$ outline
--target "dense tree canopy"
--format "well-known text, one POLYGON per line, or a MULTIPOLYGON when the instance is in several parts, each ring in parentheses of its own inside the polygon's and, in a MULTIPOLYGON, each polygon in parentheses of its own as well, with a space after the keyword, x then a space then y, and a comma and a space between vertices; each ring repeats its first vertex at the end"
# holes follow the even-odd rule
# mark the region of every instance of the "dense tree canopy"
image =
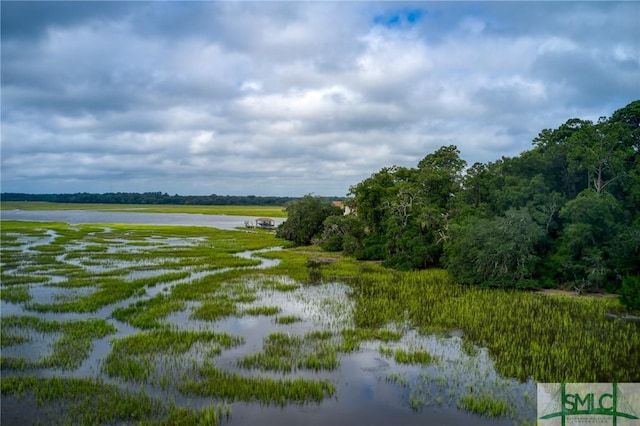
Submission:
POLYGON ((486 164, 476 163, 467 167, 455 145, 444 146, 420 161, 415 168, 386 167, 350 188, 350 195, 358 214, 349 218, 325 219, 321 242, 326 249, 343 250, 362 259, 377 259, 392 267, 406 269, 445 266, 460 283, 507 287, 562 287, 585 291, 623 291, 627 300, 637 300, 640 290, 634 293, 640 273, 640 101, 635 101, 610 116, 594 122, 573 118, 554 129, 544 129, 533 141, 533 148, 512 159, 504 157, 486 164))
POLYGON ((291 241, 298 245, 307 245, 311 243, 314 238, 318 238, 323 233, 323 223, 329 216, 342 214, 342 209, 324 201, 319 197, 315 197, 311 195, 306 195, 303 199, 291 202, 286 206, 287 216, 287 220, 280 225, 276 232, 277 236, 291 241))

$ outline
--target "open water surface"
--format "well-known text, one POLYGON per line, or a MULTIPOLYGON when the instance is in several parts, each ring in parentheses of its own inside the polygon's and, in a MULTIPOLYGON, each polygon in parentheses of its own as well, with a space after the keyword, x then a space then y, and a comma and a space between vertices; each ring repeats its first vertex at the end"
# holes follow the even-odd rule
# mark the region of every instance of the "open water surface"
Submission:
MULTIPOLYGON (((88 210, 0 210, 0 219, 8 220, 43 221, 62 222, 71 224, 102 223, 139 224, 158 225, 208 226, 228 230, 244 226, 245 221, 255 221, 256 217, 247 216, 215 215, 180 213, 154 213, 132 212, 119 212, 88 210)), ((285 220, 281 218, 274 218, 276 227, 285 220)))

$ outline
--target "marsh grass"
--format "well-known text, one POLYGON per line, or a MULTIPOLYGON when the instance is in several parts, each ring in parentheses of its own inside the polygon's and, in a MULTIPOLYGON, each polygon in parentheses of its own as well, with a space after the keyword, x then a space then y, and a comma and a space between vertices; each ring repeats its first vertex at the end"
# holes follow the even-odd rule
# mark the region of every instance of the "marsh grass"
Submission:
MULTIPOLYGON (((505 399, 504 395, 517 393, 510 379, 547 381, 640 381, 640 336, 638 323, 605 320, 606 313, 622 309, 616 300, 550 297, 545 295, 458 286, 451 282, 446 271, 394 272, 376 263, 360 262, 335 254, 312 271, 307 260, 327 255, 312 246, 259 253, 261 257, 281 260, 276 266, 258 270, 241 268, 258 264, 256 259, 238 258, 237 252, 287 245, 270 234, 215 230, 211 228, 110 225, 76 225, 2 221, 2 269, 1 298, 41 312, 92 312, 131 297, 142 295, 151 287, 163 286, 162 295, 113 310, 112 317, 147 331, 113 341, 111 351, 100 366, 103 374, 139 384, 177 389, 188 395, 279 404, 319 401, 336 394, 332 382, 288 377, 274 380, 273 375, 301 370, 304 375, 337 368, 340 354, 359 350, 363 342, 381 342, 380 354, 413 366, 395 366, 410 371, 421 370, 417 377, 391 371, 386 380, 403 388, 409 408, 416 410, 430 404, 460 404, 460 409, 491 416, 497 401, 514 408, 518 395, 505 399), (277 304, 278 297, 294 299, 297 306, 306 306, 303 319, 323 328, 298 337, 279 332, 266 337, 261 351, 230 361, 251 371, 232 372, 211 364, 210 359, 241 343, 240 338, 210 331, 177 331, 163 321, 169 314, 193 306, 190 318, 209 322, 243 314, 276 315, 275 306, 243 306, 238 304, 277 304), (491 358, 501 380, 481 374, 484 369, 467 361, 439 363, 440 353, 415 349, 401 338, 408 329, 427 335, 457 330, 463 335, 461 352, 472 359, 491 358), (49 303, 36 303, 26 297, 29 287, 53 285, 60 287, 85 287, 92 292, 49 303), (159 274, 139 279, 126 278, 144 270, 159 274), (262 369, 269 377, 259 376, 262 369)), ((1 357, 2 369, 51 368, 72 369, 85 359, 94 339, 114 332, 103 324, 80 321, 75 325, 26 317, 2 317, 2 347, 25 344, 33 331, 52 336, 51 353, 33 361, 22 358, 1 357), (68 327, 78 327, 75 335, 68 327)), ((217 407, 198 410, 174 406, 143 418, 141 424, 212 423, 222 418, 217 407)), ((284 314, 273 319, 276 324, 290 324, 300 317, 284 314)), ((69 423, 94 423, 73 417, 69 423)), ((202 329, 216 324, 201 323, 202 329)))
POLYGON ((414 364, 427 365, 433 363, 434 357, 427 351, 416 350, 414 351, 406 351, 402 349, 396 349, 393 353, 394 360, 399 363, 404 364, 414 364))
POLYGON ((407 320, 427 334, 439 330, 463 330, 467 339, 482 347, 487 347, 496 364, 497 370, 506 377, 514 377, 524 381, 532 377, 536 381, 559 382, 631 382, 640 380, 640 325, 628 322, 608 321, 605 317, 606 313, 620 308, 617 300, 585 298, 557 298, 531 293, 458 286, 452 283, 445 271, 430 270, 418 272, 379 272, 362 274, 352 281, 356 329, 376 329, 392 322, 403 323, 407 320))
POLYGON ((251 307, 244 310, 243 314, 254 316, 262 315, 267 316, 275 315, 281 312, 281 308, 276 306, 254 306, 256 307, 251 307))
POLYGON ((141 329, 148 329, 162 327, 168 325, 161 323, 161 320, 167 317, 170 313, 183 310, 185 307, 185 303, 181 301, 172 300, 167 296, 160 294, 151 299, 137 302, 127 307, 119 308, 113 310, 112 317, 119 320, 130 324, 141 329))
POLYGON ((427 351, 419 350, 408 351, 400 348, 394 349, 387 347, 381 345, 378 349, 380 354, 386 357, 393 357, 396 362, 402 364, 409 364, 428 365, 432 363, 437 359, 427 351))
POLYGON ((164 426, 183 425, 212 426, 216 426, 220 424, 224 421, 228 422, 231 418, 231 408, 227 403, 223 403, 203 408, 199 410, 195 410, 191 408, 179 407, 174 404, 170 405, 165 419, 158 421, 144 421, 140 422, 140 426, 164 426))
POLYGON ((279 283, 278 281, 273 287, 273 289, 278 291, 281 292, 286 292, 293 291, 297 290, 300 286, 296 284, 279 283))
POLYGON ((297 378, 293 379, 276 379, 256 376, 248 377, 236 373, 223 370, 207 362, 199 371, 199 379, 188 381, 178 387, 182 393, 210 397, 215 397, 230 401, 238 400, 277 404, 316 402, 320 402, 324 399, 333 396, 336 391, 335 386, 327 380, 297 378))
POLYGON ((178 364, 176 356, 185 353, 197 344, 207 344, 209 349, 216 349, 216 352, 243 344, 243 338, 223 333, 208 331, 179 331, 167 329, 158 329, 147 332, 140 333, 112 341, 112 350, 102 362, 101 371, 111 377, 119 377, 125 380, 140 382, 162 383, 162 376, 161 361, 164 361, 165 367, 175 371, 171 372, 173 377, 177 371, 187 368, 178 364))
POLYGON ((237 365, 244 368, 255 368, 265 370, 288 372, 303 369, 316 371, 323 370, 332 370, 338 367, 337 349, 336 345, 327 342, 323 335, 317 334, 308 334, 304 336, 293 336, 283 333, 271 333, 264 341, 263 352, 247 355, 238 360, 237 365))
POLYGON ((398 341, 402 338, 402 333, 395 331, 381 328, 377 329, 369 328, 364 328, 348 329, 346 328, 341 330, 341 334, 343 338, 341 350, 345 352, 352 352, 360 349, 360 344, 364 341, 369 341, 378 340, 383 342, 398 341))
POLYGON ((225 317, 238 314, 238 310, 236 304, 236 302, 225 295, 220 295, 205 301, 197 308, 192 313, 191 318, 194 319, 209 321, 216 321, 225 317))
POLYGON ((2 369, 48 368, 59 368, 65 370, 71 370, 77 368, 88 357, 92 347, 93 339, 104 337, 116 331, 115 327, 109 324, 103 319, 77 320, 62 322, 45 320, 31 316, 9 316, 2 318, 1 327, 2 335, 15 336, 11 339, 18 339, 23 335, 23 343, 29 340, 28 335, 20 334, 20 331, 26 332, 30 330, 41 333, 61 333, 60 338, 51 344, 52 352, 36 361, 28 361, 23 358, 19 358, 2 356, 2 369))
POLYGON ((26 343, 32 340, 27 336, 15 334, 12 334, 8 332, 3 332, 0 336, 0 347, 6 347, 26 343))
POLYGON ((478 414, 490 417, 499 417, 505 415, 508 411, 508 406, 506 402, 494 399, 491 395, 486 395, 477 396, 471 395, 464 395, 459 399, 457 404, 459 408, 478 414))
POLYGON ((291 324, 302 321, 302 320, 303 319, 298 316, 294 315, 283 315, 285 316, 280 316, 275 318, 275 323, 284 325, 291 324))
POLYGON ((28 289, 21 286, 9 286, 0 288, 0 299, 7 302, 16 303, 21 303, 29 301, 32 297, 28 289))
POLYGON ((10 274, 4 273, 1 276, 3 286, 9 286, 26 285, 42 283, 49 281, 47 277, 35 275, 10 274))
POLYGON ((200 409, 177 407, 173 403, 166 406, 159 400, 151 398, 142 392, 134 392, 123 390, 115 385, 92 379, 66 378, 37 378, 32 376, 3 378, 1 385, 2 397, 13 397, 19 399, 33 399, 38 406, 39 418, 33 419, 39 423, 49 423, 55 418, 57 424, 131 424, 132 421, 140 425, 183 425, 216 426, 231 419, 231 408, 225 403, 214 405, 200 409))

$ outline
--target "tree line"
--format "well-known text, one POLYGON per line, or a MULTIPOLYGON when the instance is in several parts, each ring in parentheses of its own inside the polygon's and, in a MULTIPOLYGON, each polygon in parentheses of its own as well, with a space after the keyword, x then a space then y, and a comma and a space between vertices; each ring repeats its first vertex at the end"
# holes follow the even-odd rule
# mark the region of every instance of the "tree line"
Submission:
POLYGON ((0 198, 4 201, 33 201, 67 203, 93 203, 116 204, 191 205, 249 205, 272 206, 282 206, 292 201, 299 199, 300 197, 259 196, 251 195, 244 196, 224 195, 187 196, 175 195, 159 192, 152 192, 138 193, 128 192, 106 193, 99 194, 82 192, 70 194, 36 194, 14 193, 1 193, 0 198))
POLYGON ((533 148, 515 157, 503 157, 493 162, 466 164, 455 145, 445 146, 427 155, 414 167, 387 166, 349 189, 350 202, 356 210, 356 215, 342 215, 340 210, 319 207, 322 202, 311 195, 287 206, 288 218, 277 234, 300 244, 315 242, 327 250, 342 251, 359 259, 380 260, 389 267, 406 270, 445 266, 459 284, 522 288, 560 287, 584 291, 607 291, 621 293, 626 301, 640 308, 640 99, 595 122, 574 118, 553 129, 543 129, 533 141, 533 148))

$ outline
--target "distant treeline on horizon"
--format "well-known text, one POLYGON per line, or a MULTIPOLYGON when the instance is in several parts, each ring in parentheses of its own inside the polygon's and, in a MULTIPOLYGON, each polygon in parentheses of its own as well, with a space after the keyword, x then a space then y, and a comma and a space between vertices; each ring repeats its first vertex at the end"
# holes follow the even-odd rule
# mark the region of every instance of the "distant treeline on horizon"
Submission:
MULTIPOLYGON (((85 193, 63 194, 37 194, 15 193, 0 193, 0 201, 27 201, 69 203, 93 203, 116 204, 140 204, 193 205, 246 205, 281 206, 293 201, 301 199, 302 197, 257 196, 253 195, 240 196, 228 195, 183 196, 157 192, 135 193, 127 193, 120 192, 99 194, 85 193)), ((325 197, 328 202, 339 198, 325 197)))

